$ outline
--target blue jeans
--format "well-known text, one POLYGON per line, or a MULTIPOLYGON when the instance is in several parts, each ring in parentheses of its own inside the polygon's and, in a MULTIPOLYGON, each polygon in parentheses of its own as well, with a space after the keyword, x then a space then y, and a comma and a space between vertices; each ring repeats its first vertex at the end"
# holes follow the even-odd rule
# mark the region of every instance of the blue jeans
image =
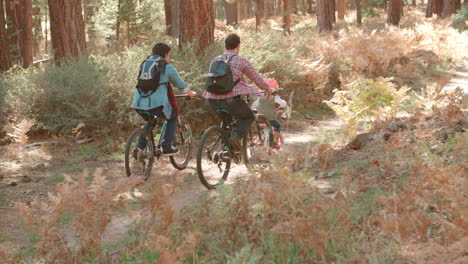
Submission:
POLYGON ((271 126, 275 128, 277 132, 281 132, 282 128, 282 127, 281 123, 277 120, 269 120, 269 121, 271 125, 271 126))
MULTIPOLYGON (((169 148, 173 145, 173 143, 175 136, 177 124, 177 116, 172 114, 171 119, 166 119, 161 107, 157 107, 149 110, 140 110, 136 109, 136 112, 147 122, 144 126, 144 129, 148 129, 149 124, 154 126, 149 129, 153 130, 156 123, 152 121, 156 115, 159 118, 163 118, 167 120, 167 124, 166 129, 162 143, 163 150, 169 148)), ((145 137, 139 136, 137 147, 141 149, 145 148, 147 143, 147 139, 145 137)))

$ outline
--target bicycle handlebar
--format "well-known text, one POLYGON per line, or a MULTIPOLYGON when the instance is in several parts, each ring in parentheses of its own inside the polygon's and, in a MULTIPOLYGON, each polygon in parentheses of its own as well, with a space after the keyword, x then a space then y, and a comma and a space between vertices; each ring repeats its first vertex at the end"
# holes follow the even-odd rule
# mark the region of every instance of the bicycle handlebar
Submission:
POLYGON ((195 97, 193 98, 186 94, 178 94, 174 96, 176 97, 174 98, 186 98, 186 100, 191 100, 199 97, 195 97))

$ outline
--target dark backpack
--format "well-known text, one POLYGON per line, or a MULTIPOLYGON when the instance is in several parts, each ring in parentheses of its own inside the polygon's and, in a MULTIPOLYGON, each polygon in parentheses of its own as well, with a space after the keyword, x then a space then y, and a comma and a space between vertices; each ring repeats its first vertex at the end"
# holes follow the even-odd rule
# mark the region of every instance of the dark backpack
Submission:
POLYGON ((138 81, 136 87, 140 93, 155 92, 159 85, 166 83, 160 83, 160 75, 164 72, 167 62, 162 57, 155 55, 147 57, 147 58, 140 66, 140 70, 138 76, 138 81))
POLYGON ((226 94, 232 91, 233 88, 238 84, 239 80, 234 81, 229 61, 236 55, 232 55, 228 60, 224 60, 222 55, 217 59, 211 63, 205 86, 206 90, 211 93, 216 94, 226 94))

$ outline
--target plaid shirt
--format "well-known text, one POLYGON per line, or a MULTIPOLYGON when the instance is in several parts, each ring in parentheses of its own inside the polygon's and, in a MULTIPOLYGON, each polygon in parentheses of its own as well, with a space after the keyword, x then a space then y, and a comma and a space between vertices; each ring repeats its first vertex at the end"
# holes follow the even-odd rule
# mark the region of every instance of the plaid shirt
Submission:
MULTIPOLYGON (((241 95, 247 95, 262 96, 263 94, 261 91, 254 87, 247 84, 244 79, 244 74, 257 86, 261 89, 265 91, 271 91, 271 89, 261 76, 257 73, 250 62, 246 58, 239 56, 231 50, 226 50, 224 54, 222 55, 225 60, 235 55, 229 62, 233 76, 233 80, 240 80, 230 93, 221 95, 215 94, 205 91, 202 96, 207 99, 213 99, 217 100, 224 99, 241 95)), ((217 56, 213 61, 220 59, 217 56)))

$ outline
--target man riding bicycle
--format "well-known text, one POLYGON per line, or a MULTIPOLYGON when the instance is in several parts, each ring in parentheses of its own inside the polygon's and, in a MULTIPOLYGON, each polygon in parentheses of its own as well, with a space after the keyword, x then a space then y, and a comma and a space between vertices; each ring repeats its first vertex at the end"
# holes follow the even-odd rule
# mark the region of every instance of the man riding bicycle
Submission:
MULTIPOLYGON (((233 78, 237 84, 228 94, 214 94, 204 90, 203 97, 207 99, 212 110, 222 119, 221 112, 228 111, 232 116, 238 120, 238 124, 229 140, 229 144, 236 149, 240 149, 240 141, 244 136, 252 124, 255 120, 254 114, 250 107, 241 97, 241 95, 248 95, 259 96, 263 95, 261 91, 247 84, 244 79, 244 74, 257 86, 268 94, 272 94, 273 91, 261 76, 257 72, 249 61, 245 58, 238 55, 240 47, 240 37, 236 34, 229 34, 225 40, 225 51, 222 56, 229 64, 232 72, 233 78)), ((212 61, 218 60, 218 57, 212 61)))

